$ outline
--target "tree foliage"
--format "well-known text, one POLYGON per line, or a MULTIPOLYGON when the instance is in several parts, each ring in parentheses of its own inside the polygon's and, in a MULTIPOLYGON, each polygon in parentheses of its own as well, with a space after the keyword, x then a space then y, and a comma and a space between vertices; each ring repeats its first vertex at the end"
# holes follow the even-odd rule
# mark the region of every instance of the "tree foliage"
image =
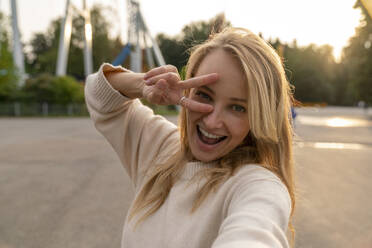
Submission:
POLYGON ((36 102, 41 103, 45 102, 50 103, 66 104, 71 103, 82 102, 84 101, 83 90, 83 85, 77 82, 73 77, 67 76, 62 76, 58 77, 47 73, 43 73, 36 77, 28 79, 22 89, 23 95, 23 100, 27 102, 36 102))
POLYGON ((224 14, 219 14, 213 18, 208 21, 200 21, 191 23, 185 26, 182 30, 181 34, 174 37, 170 37, 164 34, 160 34, 156 37, 165 60, 169 64, 175 65, 179 71, 185 66, 189 57, 189 52, 192 47, 203 42, 209 38, 210 34, 214 32, 218 32, 227 26, 231 26, 230 22, 226 21, 224 14))
POLYGON ((30 42, 31 52, 28 54, 27 59, 26 69, 28 73, 32 76, 36 74, 43 73, 48 73, 52 74, 55 73, 56 67, 57 58, 60 27, 61 18, 59 18, 53 21, 52 21, 47 30, 46 33, 37 33, 33 35, 30 42))
MULTIPOLYGON (((31 52, 28 56, 28 72, 33 75, 43 72, 46 73, 54 74, 56 70, 56 64, 57 60, 60 31, 62 18, 58 18, 52 22, 45 33, 36 33, 32 38, 30 44, 31 48, 31 52)), ((110 25, 105 17, 111 10, 98 5, 94 5, 91 10, 92 35, 93 53, 93 60, 94 70, 97 70, 102 62, 111 62, 120 51, 123 46, 119 38, 110 39, 109 31, 110 25)), ((85 78, 84 71, 83 53, 84 45, 83 37, 84 35, 84 21, 83 17, 76 13, 73 13, 72 28, 70 45, 68 57, 67 74, 81 80, 85 78)))
POLYGON ((349 45, 344 50, 342 61, 343 65, 347 70, 347 77, 350 85, 349 88, 354 89, 355 98, 372 104, 372 17, 370 16, 360 0, 357 0, 354 8, 359 8, 362 13, 362 18, 359 25, 356 29, 356 34, 349 41, 349 45))
POLYGON ((281 44, 278 40, 272 44, 273 46, 283 58, 288 80, 294 87, 294 95, 296 99, 302 102, 325 102, 329 103, 334 102, 334 98, 333 91, 335 78, 336 63, 332 54, 332 47, 327 45, 321 46, 316 46, 312 44, 306 47, 298 47, 295 41, 291 44, 281 44))
POLYGON ((17 75, 17 71, 14 65, 12 55, 9 48, 10 43, 9 40, 9 30, 5 28, 8 27, 8 21, 4 15, 0 11, 0 28, 1 26, 0 35, 0 102, 4 102, 13 100, 16 96, 17 90, 17 82, 18 78, 17 75))
MULTIPOLYGON (((363 16, 355 35, 351 37, 348 46, 344 49, 341 62, 336 62, 332 54, 332 47, 328 45, 318 46, 313 44, 303 47, 297 45, 296 41, 289 43, 284 43, 277 39, 269 41, 283 59, 288 79, 295 87, 295 98, 303 102, 326 102, 330 104, 345 105, 352 105, 361 99, 372 104, 372 20, 360 0, 356 0, 355 8, 361 9, 363 16)), ((82 101, 82 86, 78 84, 70 77, 62 78, 54 77, 56 69, 60 30, 61 18, 53 20, 46 31, 34 34, 29 44, 30 50, 25 56, 27 60, 26 70, 30 77, 22 91, 17 90, 17 72, 9 48, 9 31, 3 28, 11 26, 4 22, 8 21, 0 14, 1 33, 0 38, 0 101, 25 100, 65 103, 69 101, 82 101)), ((192 47, 203 42, 214 32, 219 32, 223 27, 232 25, 225 18, 222 13, 209 20, 193 22, 185 26, 177 36, 170 36, 163 34, 158 34, 156 38, 166 63, 175 65, 181 72, 186 64, 189 57, 189 52, 192 47)), ((93 40, 93 59, 94 71, 104 62, 111 62, 120 52, 123 46, 119 38, 110 38, 110 16, 113 16, 114 10, 96 4, 91 10, 91 16, 93 40)), ((83 46, 84 20, 79 14, 74 13, 71 40, 68 58, 67 74, 78 80, 84 80, 83 46)))
MULTIPOLYGON (((358 100, 362 100, 371 102, 372 92, 371 77, 372 79, 372 41, 371 18, 367 16, 367 11, 363 9, 365 17, 357 29, 356 36, 351 38, 350 44, 344 51, 344 55, 341 62, 336 62, 332 52, 332 47, 328 45, 319 46, 312 44, 302 47, 298 46, 296 40, 289 44, 283 43, 279 40, 270 40, 269 42, 275 48, 282 58, 284 63, 288 80, 294 87, 294 94, 296 99, 305 103, 309 102, 334 104, 339 105, 354 105, 358 100)), ((159 34, 157 38, 160 48, 167 63, 175 65, 180 71, 186 65, 189 55, 188 51, 192 47, 206 40, 214 29, 218 31, 224 26, 231 25, 225 20, 223 15, 219 15, 211 20, 207 21, 194 22, 185 26, 180 34, 173 37, 168 36, 164 34, 159 34)), ((357 1, 355 8, 363 8, 359 0, 357 1)))

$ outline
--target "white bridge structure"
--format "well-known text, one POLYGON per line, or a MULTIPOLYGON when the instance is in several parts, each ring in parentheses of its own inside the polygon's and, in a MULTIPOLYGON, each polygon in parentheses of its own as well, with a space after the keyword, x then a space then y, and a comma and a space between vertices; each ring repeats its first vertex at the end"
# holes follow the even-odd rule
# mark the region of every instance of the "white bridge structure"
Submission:
POLYGON ((72 11, 76 10, 83 17, 85 22, 84 29, 84 69, 85 75, 90 75, 93 71, 92 48, 92 28, 90 20, 90 12, 87 7, 86 0, 83 0, 83 10, 80 10, 71 4, 70 0, 66 0, 66 4, 65 15, 61 23, 60 36, 57 62, 56 75, 61 76, 66 75, 67 67, 68 55, 70 43, 72 27, 72 11))
POLYGON ((128 33, 128 42, 122 51, 114 61, 113 64, 118 65, 122 63, 130 52, 131 57, 130 58, 131 64, 130 69, 135 72, 142 72, 142 47, 144 47, 146 52, 147 62, 151 69, 155 65, 152 51, 154 52, 157 64, 160 65, 164 65, 165 62, 157 43, 155 39, 152 37, 143 17, 140 10, 140 5, 138 0, 127 0, 128 33), (149 40, 151 41, 149 45, 149 40))
MULTIPOLYGON (((128 38, 127 43, 120 53, 112 63, 115 65, 121 65, 130 54, 130 69, 135 72, 141 72, 143 63, 142 52, 144 49, 147 63, 151 69, 155 64, 164 66, 165 62, 160 50, 156 41, 151 35, 140 9, 140 5, 139 0, 127 0, 128 38)), ((79 10, 70 0, 66 0, 66 6, 65 13, 62 20, 61 25, 56 71, 56 75, 61 76, 66 75, 69 48, 70 44, 72 27, 72 17, 73 11, 77 11, 84 19, 85 23, 84 28, 84 71, 86 76, 93 72, 92 45, 92 27, 90 19, 90 9, 85 0, 82 0, 83 4, 83 8, 79 10)), ((18 24, 16 0, 10 0, 13 43, 13 59, 20 75, 20 85, 22 85, 26 76, 25 72, 24 61, 18 24)))

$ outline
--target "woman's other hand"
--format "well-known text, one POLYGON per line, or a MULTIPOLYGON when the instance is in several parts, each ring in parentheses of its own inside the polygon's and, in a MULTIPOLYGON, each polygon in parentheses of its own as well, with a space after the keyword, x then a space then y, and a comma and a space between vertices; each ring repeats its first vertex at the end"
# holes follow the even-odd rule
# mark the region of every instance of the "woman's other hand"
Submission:
POLYGON ((181 80, 180 76, 176 67, 172 65, 167 65, 155 68, 147 72, 144 76, 145 84, 143 88, 143 97, 151 103, 161 105, 180 105, 193 111, 202 112, 209 112, 213 110, 213 106, 201 103, 183 96, 183 90, 198 87, 216 82, 218 79, 218 74, 214 73, 188 79, 189 80, 181 80))

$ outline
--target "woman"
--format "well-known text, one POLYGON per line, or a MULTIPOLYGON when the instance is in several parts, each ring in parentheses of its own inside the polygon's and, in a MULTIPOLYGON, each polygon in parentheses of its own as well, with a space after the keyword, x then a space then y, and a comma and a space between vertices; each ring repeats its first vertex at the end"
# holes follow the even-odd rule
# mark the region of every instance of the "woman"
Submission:
POLYGON ((276 52, 259 37, 244 29, 230 28, 212 36, 208 41, 194 49, 187 64, 186 80, 182 81, 175 67, 169 65, 153 69, 145 74, 131 72, 122 68, 104 64, 97 73, 89 76, 86 85, 86 99, 89 110, 96 127, 106 138, 115 150, 133 182, 135 193, 135 199, 130 208, 123 231, 122 247, 219 247, 288 247, 287 232, 294 207, 294 193, 292 147, 292 132, 290 124, 290 92, 281 61, 276 52), (142 97, 155 104, 178 104, 182 106, 179 129, 162 117, 155 115, 137 99, 142 97))

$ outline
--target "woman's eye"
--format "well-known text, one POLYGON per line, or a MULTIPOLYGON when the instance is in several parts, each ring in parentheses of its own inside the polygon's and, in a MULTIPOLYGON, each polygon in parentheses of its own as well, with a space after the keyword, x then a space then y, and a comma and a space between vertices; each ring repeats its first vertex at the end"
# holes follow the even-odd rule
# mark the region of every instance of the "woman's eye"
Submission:
POLYGON ((237 105, 232 105, 232 110, 236 111, 237 112, 246 112, 246 110, 243 106, 237 105))
POLYGON ((212 100, 210 96, 207 94, 200 91, 198 91, 194 94, 196 95, 203 99, 204 100, 211 101, 212 100))

